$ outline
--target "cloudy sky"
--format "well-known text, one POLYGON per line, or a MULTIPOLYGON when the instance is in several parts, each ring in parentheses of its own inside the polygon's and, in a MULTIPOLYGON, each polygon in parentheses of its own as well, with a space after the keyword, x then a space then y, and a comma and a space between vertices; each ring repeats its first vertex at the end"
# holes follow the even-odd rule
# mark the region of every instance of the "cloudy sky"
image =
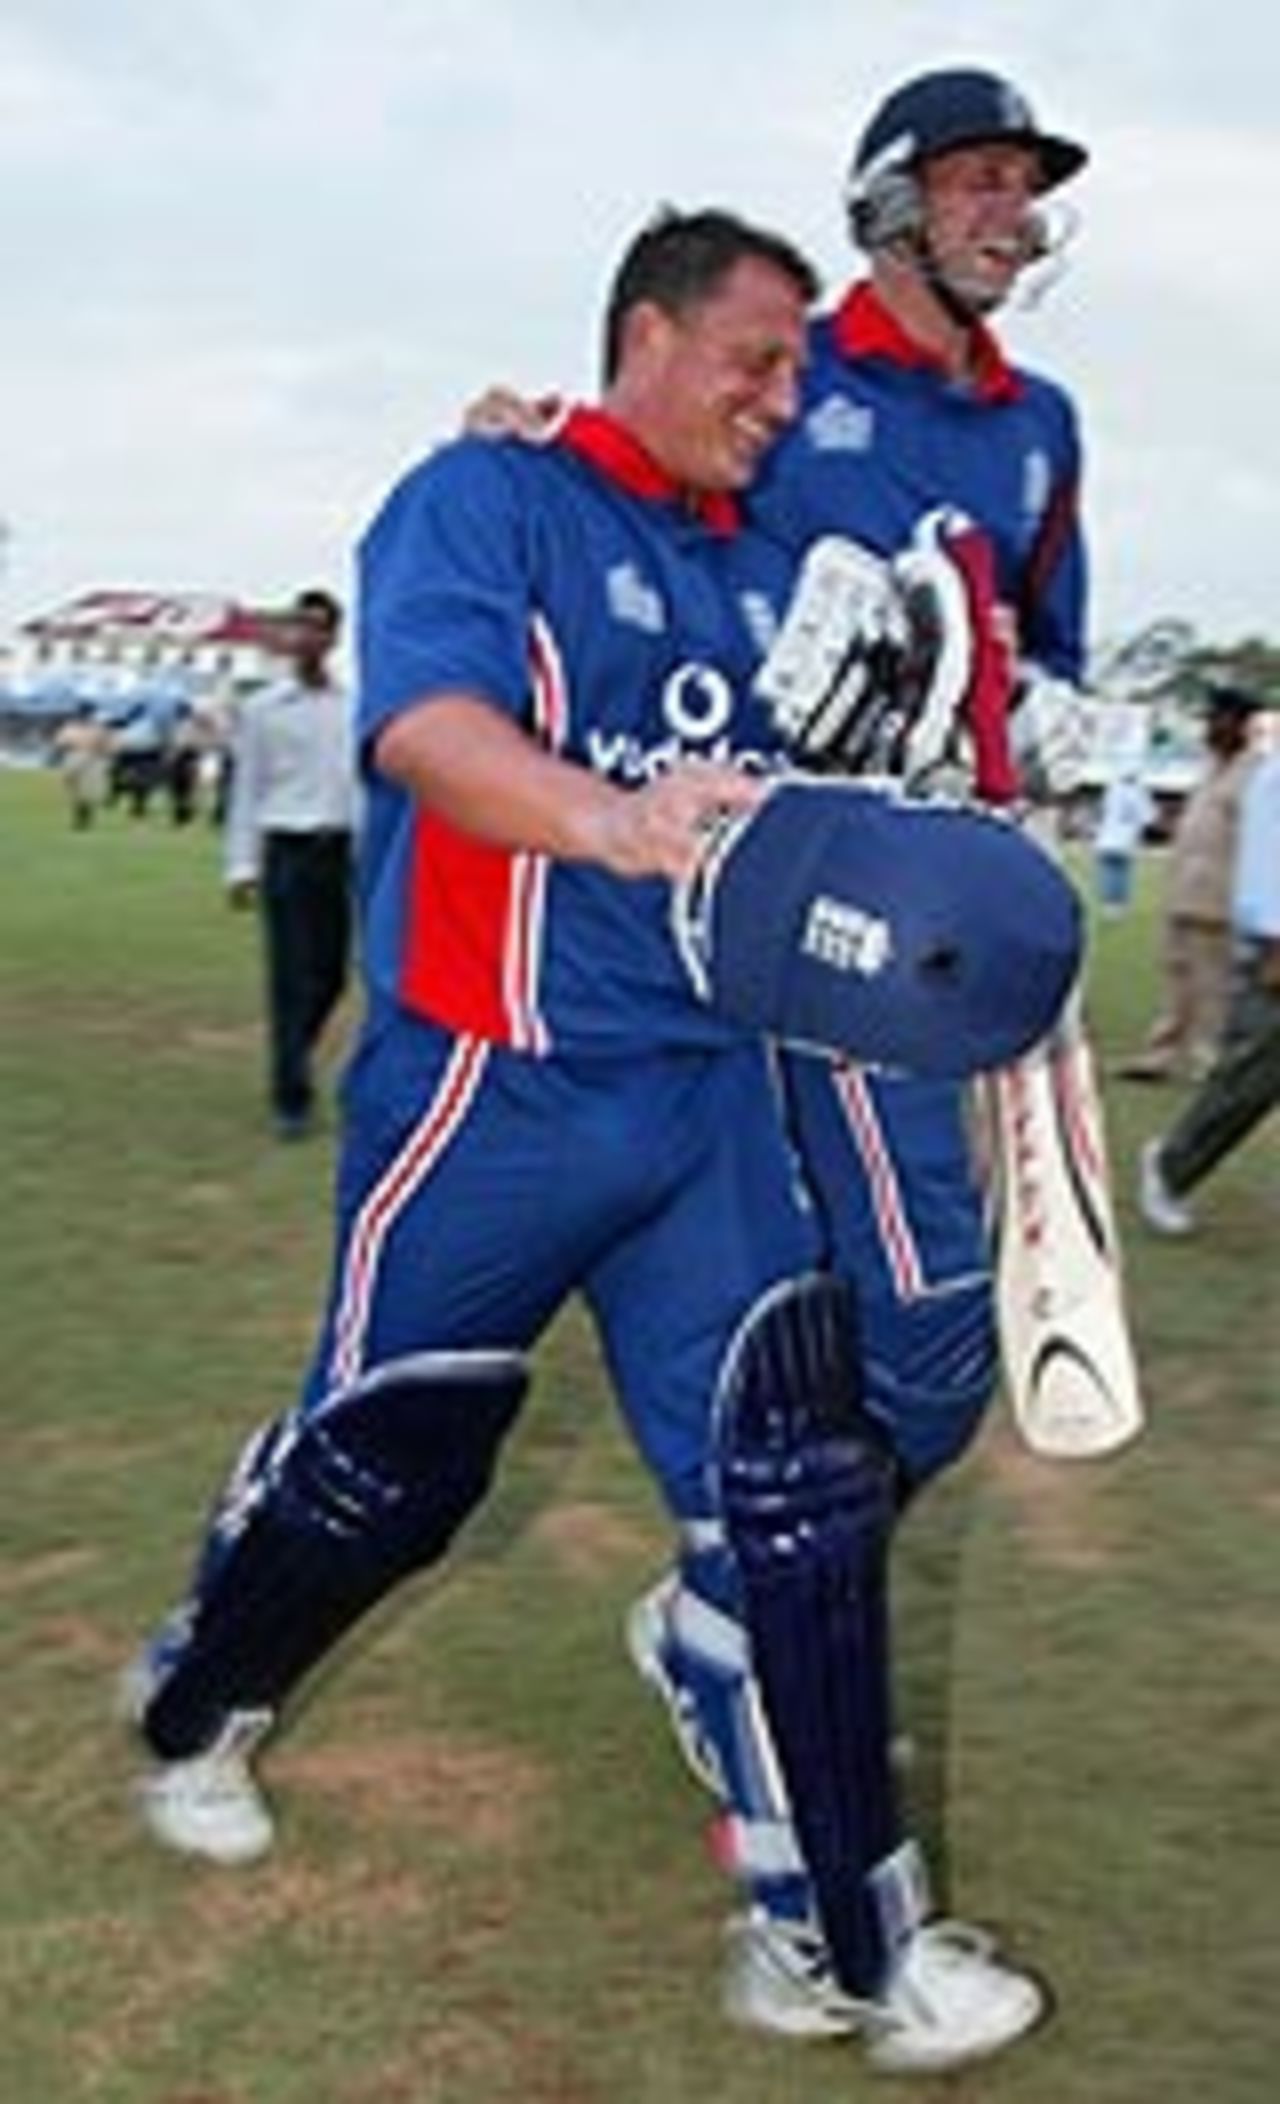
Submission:
POLYGON ((991 64, 1023 85, 1043 122, 1090 144, 1092 167, 1071 186, 1081 221, 1066 271, 1036 307, 1004 318, 1009 348, 1071 384, 1085 417, 1097 639, 1176 613, 1217 643, 1280 632, 1280 18, 1273 0, 1154 0, 1096 11, 1070 0, 6 0, 0 10, 0 182, 4 299, 0 352, 0 514, 8 533, 0 628, 88 587, 133 586, 275 598, 313 580, 349 590, 351 542, 391 478, 452 429, 461 406, 489 378, 591 392, 601 294, 617 252, 657 202, 725 203, 786 230, 808 248, 834 290, 852 269, 837 198, 853 139, 880 95, 907 73, 947 61, 991 64))

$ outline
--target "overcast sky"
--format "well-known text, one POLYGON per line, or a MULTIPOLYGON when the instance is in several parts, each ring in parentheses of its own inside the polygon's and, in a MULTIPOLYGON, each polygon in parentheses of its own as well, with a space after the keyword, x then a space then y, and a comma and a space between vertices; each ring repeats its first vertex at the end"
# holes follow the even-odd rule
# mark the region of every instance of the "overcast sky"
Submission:
POLYGON ((1273 0, 1147 0, 1098 10, 1061 0, 0 0, 0 202, 4 310, 0 341, 0 513, 9 531, 1 626, 90 587, 138 586, 274 599, 312 581, 349 591, 352 541, 392 477, 453 428, 461 405, 491 377, 591 393, 602 292, 619 249, 658 201, 728 204, 792 234, 836 290, 854 268, 837 200, 853 141, 878 98, 904 75, 943 62, 987 63, 1020 82, 1042 122, 1088 143, 1093 163, 1070 189, 1082 220, 1065 273, 1034 309, 1003 317, 1009 349, 1071 385, 1085 420, 1096 639, 1176 613, 1215 643, 1280 632, 1280 15, 1273 0))

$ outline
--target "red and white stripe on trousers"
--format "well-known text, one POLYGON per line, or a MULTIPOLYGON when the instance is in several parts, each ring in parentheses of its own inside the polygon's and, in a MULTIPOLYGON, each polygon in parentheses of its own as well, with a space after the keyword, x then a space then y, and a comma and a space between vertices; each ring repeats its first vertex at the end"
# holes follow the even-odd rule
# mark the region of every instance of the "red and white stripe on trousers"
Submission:
POLYGON ((862 1069, 844 1065, 834 1068, 835 1087, 856 1152, 864 1166, 880 1242, 897 1296, 904 1301, 912 1301, 929 1290, 920 1248, 913 1231, 902 1188, 874 1099, 862 1069))
POLYGON ((482 1079, 491 1048, 486 1040, 459 1038, 431 1100, 398 1151, 367 1194, 355 1216, 348 1235, 341 1274, 328 1373, 329 1390, 346 1387, 364 1371, 364 1355, 381 1257, 387 1236, 426 1181, 468 1113, 482 1079))
MULTIPOLYGON (((348 1233, 339 1286, 328 1372, 329 1389, 346 1386, 361 1374, 381 1255, 388 1235, 425 1182, 467 1115, 482 1080, 491 1049, 488 1039, 463 1033, 457 1037, 436 1090, 407 1137, 361 1203, 348 1233)), ((512 913, 502 963, 503 994, 511 1027, 510 1043, 524 1051, 545 1052, 549 1040, 536 1000, 548 860, 539 854, 518 854, 512 858, 512 913)), ((567 692, 560 655, 547 622, 535 614, 530 627, 531 686, 535 727, 550 750, 563 747, 568 725, 567 692)))

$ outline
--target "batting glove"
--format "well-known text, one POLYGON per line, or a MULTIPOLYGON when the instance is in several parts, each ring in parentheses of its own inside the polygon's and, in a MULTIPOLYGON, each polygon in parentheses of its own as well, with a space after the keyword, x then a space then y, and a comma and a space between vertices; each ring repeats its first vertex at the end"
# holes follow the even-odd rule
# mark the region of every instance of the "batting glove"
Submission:
POLYGON ((1070 795, 1082 785, 1090 749, 1092 708, 1087 696, 1071 682, 1043 675, 1034 666, 1025 668, 1010 714, 1010 741, 1025 794, 1033 801, 1053 801, 1070 795))
POLYGON ((903 708, 897 689, 907 638, 904 605, 889 565, 855 541, 828 534, 812 544, 801 565, 793 595, 776 638, 754 682, 793 758, 809 767, 846 774, 892 773, 903 726, 903 708))

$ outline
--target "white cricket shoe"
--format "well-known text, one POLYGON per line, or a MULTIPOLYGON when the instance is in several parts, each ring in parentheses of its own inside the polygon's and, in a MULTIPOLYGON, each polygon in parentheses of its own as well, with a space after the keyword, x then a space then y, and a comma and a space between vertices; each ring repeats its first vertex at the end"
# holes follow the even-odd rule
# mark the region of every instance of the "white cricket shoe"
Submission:
POLYGON ((1140 1211, 1147 1225, 1159 1234, 1171 1237, 1182 1237, 1194 1232, 1194 1218, 1187 1206, 1170 1190, 1165 1180, 1160 1153, 1160 1141, 1158 1137, 1146 1142, 1141 1152, 1138 1196, 1140 1211))
POLYGON ((1034 1980, 997 1960, 990 1939, 964 1924, 940 1919, 923 1925, 912 1936, 884 1995, 873 2001, 852 1996, 836 1981, 825 1941, 813 1926, 777 1921, 757 1911, 730 1922, 723 2005, 732 2021, 775 2035, 806 2041, 860 2035, 873 2070, 906 2074, 942 2072, 996 2052, 1026 2033, 1044 2013, 1047 1998, 1034 1980))
POLYGON ((879 2072, 921 2074, 940 2072, 992 2055, 1028 2033, 1047 2011, 1047 1993, 1033 1978, 998 1959, 991 1938, 962 1922, 940 1919, 923 1924, 910 1939, 885 1992, 874 2005, 866 2026, 866 2054, 870 2066, 879 2072))
POLYGON ((276 1835, 271 1813, 251 1771, 251 1755, 274 1720, 270 1710, 232 1711, 212 1745, 193 1757, 156 1763, 134 1786, 140 1815, 153 1837, 171 1849, 225 1866, 240 1866, 257 1860, 270 1850, 276 1835))
POLYGON ((625 1627, 627 1648, 635 1669, 663 1700, 677 1744, 694 1779, 717 1797, 724 1792, 719 1760, 703 1730, 693 1694, 681 1681, 673 1661, 670 1628, 671 1607, 679 1585, 678 1577, 669 1573, 639 1598, 628 1611, 625 1627))
POLYGON ((820 1932, 810 1924, 781 1920, 755 1909, 730 1919, 725 1930, 727 1952, 723 1985, 723 2003, 726 2015, 735 2023, 773 2035, 797 2039, 827 2039, 848 2036, 863 2029, 869 2005, 848 1995, 836 1981, 828 1949, 820 1932))

